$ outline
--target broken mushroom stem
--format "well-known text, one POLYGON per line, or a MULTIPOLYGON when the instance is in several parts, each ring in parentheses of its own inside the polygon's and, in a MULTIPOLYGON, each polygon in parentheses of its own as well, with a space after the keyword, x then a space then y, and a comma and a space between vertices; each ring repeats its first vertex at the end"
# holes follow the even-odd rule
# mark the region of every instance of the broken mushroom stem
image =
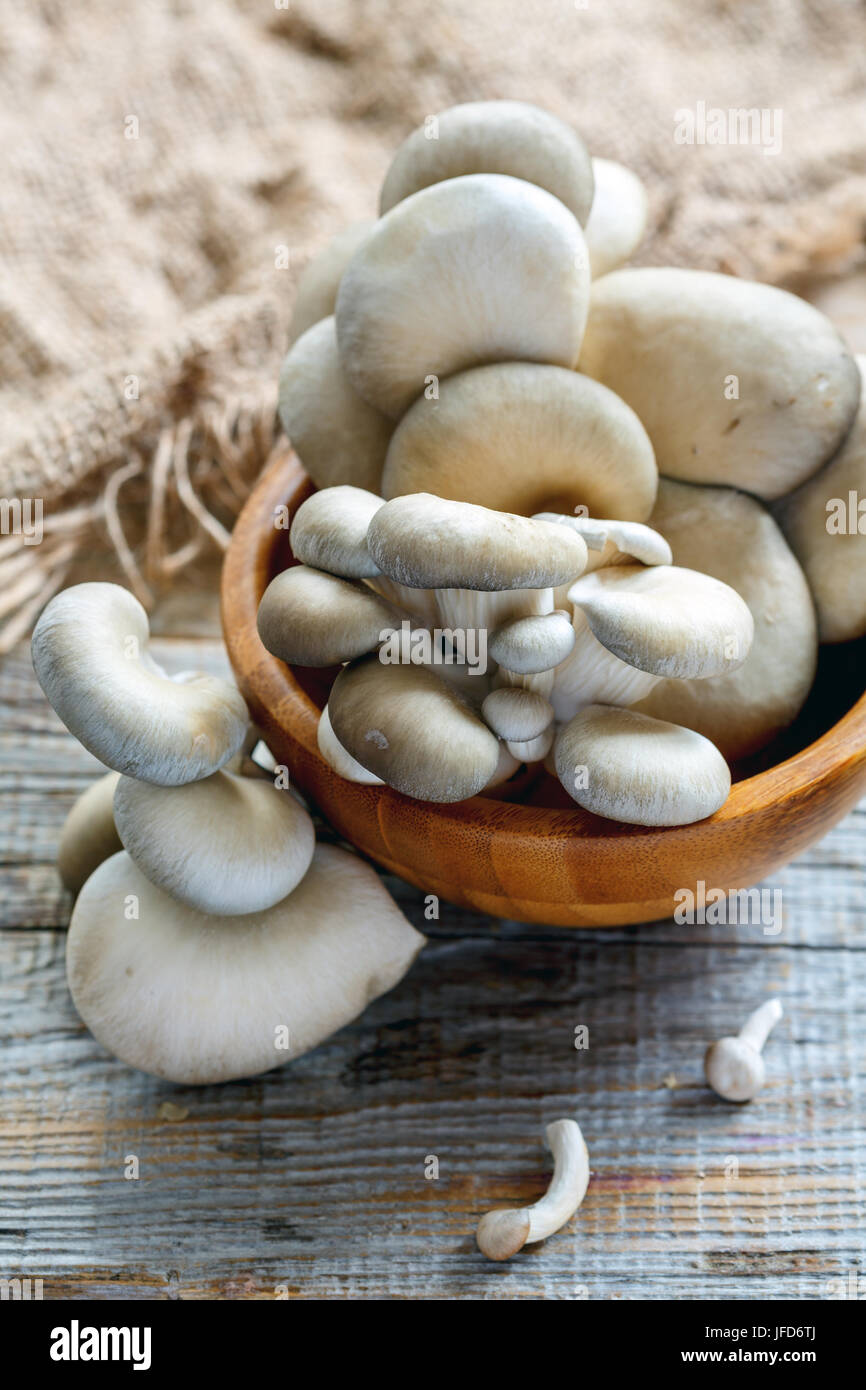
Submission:
POLYGON ((782 1016, 783 1010, 779 998, 771 998, 751 1014, 737 1036, 726 1037, 710 1046, 705 1056, 705 1073, 708 1084, 724 1099, 739 1102, 751 1100, 763 1086, 766 1073, 761 1051, 772 1029, 782 1016))
POLYGON ((570 1218, 581 1204, 588 1186, 590 1174, 588 1153, 579 1125, 572 1119, 562 1119, 547 1125, 545 1133, 547 1143, 554 1157, 554 1173, 547 1191, 533 1206, 515 1209, 496 1209, 483 1216, 478 1225, 476 1236, 478 1247, 485 1256, 496 1261, 504 1261, 519 1251, 524 1245, 542 1240, 558 1231, 570 1218))

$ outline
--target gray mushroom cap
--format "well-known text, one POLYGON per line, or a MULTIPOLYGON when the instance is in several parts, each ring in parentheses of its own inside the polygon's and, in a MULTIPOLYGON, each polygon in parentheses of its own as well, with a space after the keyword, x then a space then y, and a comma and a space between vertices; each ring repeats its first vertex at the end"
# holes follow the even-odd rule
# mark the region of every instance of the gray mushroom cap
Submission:
POLYGON ((669 267, 617 269, 593 283, 590 312, 580 356, 580 370, 608 385, 636 410, 653 444, 660 473, 686 481, 737 487, 769 500, 783 496, 813 474, 840 446, 856 413, 860 386, 857 368, 836 328, 816 308, 785 290, 724 274, 669 267))
POLYGON ((368 531, 368 547, 383 573, 409 587, 466 589, 486 592, 520 589, 543 589, 581 574, 586 563, 586 547, 583 539, 567 529, 525 517, 420 493, 398 497, 385 504, 374 516, 368 531))
POLYGON ((292 892, 309 868, 316 843, 312 820, 288 789, 280 790, 269 779, 240 776, 222 770, 211 777, 179 788, 161 788, 122 777, 115 792, 114 815, 123 846, 148 879, 176 899, 202 912, 228 916, 265 911, 292 892))
POLYGON ((307 472, 319 488, 351 483, 372 490, 378 489, 393 424, 355 391, 339 359, 334 316, 329 316, 308 329, 290 349, 282 365, 279 384, 279 414, 283 427, 307 472))
POLYGON ((491 636, 489 643, 489 653, 492 659, 508 670, 521 674, 534 674, 551 670, 565 660, 575 645, 575 631, 568 613, 558 610, 547 614, 532 615, 517 619, 498 628, 491 636))
POLYGON ((589 293, 588 256, 579 223, 558 199, 530 182, 494 174, 478 174, 450 179, 423 189, 388 211, 346 268, 338 293, 336 315, 340 360, 355 390, 375 408, 396 419, 433 383, 481 362, 515 360, 548 362, 570 368, 576 364, 586 319, 589 293))
POLYGON ((572 514, 576 506, 586 506, 591 513, 643 521, 649 515, 655 498, 658 478, 653 449, 646 431, 634 411, 611 390, 578 371, 531 361, 507 361, 469 368, 441 381, 437 400, 420 395, 399 422, 388 447, 381 488, 386 497, 421 491, 527 515, 543 508, 572 514))
POLYGON ((855 358, 864 384, 857 416, 844 444, 826 466, 798 489, 777 504, 775 515, 805 572, 817 609, 820 641, 832 643, 851 640, 866 634, 866 445, 866 356, 855 358))
POLYGON ((378 567, 368 551, 366 536, 369 524, 375 514, 384 503, 384 498, 348 484, 324 489, 310 496, 298 509, 293 518, 290 533, 290 542, 295 558, 307 566, 342 577, 364 579, 379 575, 378 567))
POLYGON ((541 693, 521 687, 505 686, 489 692, 482 704, 482 714, 489 727, 501 738, 509 742, 528 743, 542 735, 553 724, 554 712, 548 700, 541 693))
POLYGON ((731 489, 703 486, 662 479, 652 523, 669 539, 677 565, 701 570, 736 589, 754 614, 755 634, 749 655, 739 667, 709 680, 664 680, 639 705, 640 711, 693 728, 713 740, 729 760, 747 756, 766 744, 793 721, 806 698, 815 676, 818 643, 814 607, 804 575, 771 514, 758 500, 731 489))
POLYGON ((660 827, 689 824, 710 816, 724 804, 730 789, 730 773, 726 762, 711 742, 693 731, 630 710, 592 704, 579 712, 558 734, 555 746, 556 773, 564 789, 585 809, 603 817, 626 823, 660 827))
POLYGON ((436 139, 429 138, 427 123, 412 132, 397 151, 388 170, 381 193, 380 211, 384 213, 408 196, 429 185, 465 174, 488 173, 508 175, 539 185, 561 200, 582 224, 586 223, 593 197, 593 166, 584 144, 572 128, 548 112, 528 103, 506 100, 469 102, 448 108, 436 116, 436 139))
POLYGON ((357 1017, 373 1000, 395 986, 409 968, 425 940, 405 919, 373 870, 355 855, 332 846, 319 844, 307 874, 292 894, 266 911, 239 917, 212 917, 180 903, 149 881, 125 852, 101 864, 80 893, 71 920, 67 944, 67 974, 73 1000, 81 1018, 99 1042, 121 1060, 141 1070, 181 1084, 206 1084, 256 1075, 299 1057, 357 1017), (137 920, 127 917, 134 904, 137 920))
POLYGON ((311 327, 334 313, 339 284, 346 266, 354 253, 375 227, 375 221, 367 220, 353 223, 343 229, 309 262, 299 279, 290 328, 290 341, 294 342, 311 327))
POLYGON ((594 182, 594 195, 589 217, 584 227, 593 280, 608 273, 626 262, 638 247, 646 229, 648 207, 646 190, 638 177, 629 169, 615 161, 594 157, 592 163, 594 182))
POLYGON ((209 675, 190 675, 181 681, 169 679, 148 653, 149 627, 146 612, 135 597, 120 586, 104 583, 86 583, 64 590, 49 602, 35 628, 32 641, 33 664, 42 689, 62 721, 84 747, 114 771, 164 786, 178 786, 210 775, 226 764, 243 743, 249 720, 246 704, 234 685, 209 675))
POLYGON ((260 603, 257 621, 259 635, 267 650, 288 664, 315 667, 336 665, 367 653, 379 645, 383 631, 392 627, 395 620, 394 608, 362 585, 299 564, 282 572, 271 581, 260 603))
POLYGON ((383 665, 374 655, 342 669, 334 683, 328 703, 331 724, 338 740, 352 757, 395 789, 416 799, 440 803, 461 801, 479 793, 494 777, 499 761, 498 739, 450 686, 427 668, 402 665, 383 665))
POLYGON ((119 780, 119 773, 109 773, 91 784, 73 805, 63 826, 58 852, 58 871, 65 887, 73 894, 77 894, 91 874, 103 861, 123 848, 114 820, 113 807, 114 792, 119 780))
POLYGON ((754 622, 748 606, 732 587, 699 572, 672 566, 643 567, 622 565, 599 570, 578 579, 569 591, 569 599, 583 611, 594 637, 623 662, 655 675, 682 678, 705 678, 734 670, 747 659, 754 633, 754 622))
POLYGON ((538 512, 537 518, 568 525, 585 539, 589 553, 586 573, 615 564, 623 564, 636 561, 646 566, 671 565, 673 558, 671 548, 667 540, 656 531, 641 523, 584 516, 566 516, 538 512))

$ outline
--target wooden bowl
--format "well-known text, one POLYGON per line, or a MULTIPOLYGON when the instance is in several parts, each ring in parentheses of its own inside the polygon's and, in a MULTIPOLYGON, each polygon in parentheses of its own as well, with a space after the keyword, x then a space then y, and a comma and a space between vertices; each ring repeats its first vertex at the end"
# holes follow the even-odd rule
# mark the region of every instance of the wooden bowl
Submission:
POLYGON ((223 570, 222 610, 225 639, 238 682, 278 761, 287 764, 296 783, 341 835, 377 863, 427 893, 484 913, 536 923, 590 927, 649 921, 672 915, 677 890, 698 885, 733 890, 750 886, 794 857, 834 825, 866 789, 866 696, 861 695, 866 641, 822 649, 818 680, 797 725, 750 766, 735 769, 735 783, 724 807, 709 819, 686 827, 655 829, 621 825, 576 808, 553 778, 544 773, 521 787, 521 804, 512 803, 513 787, 456 804, 440 805, 412 800, 387 787, 362 786, 339 778, 317 752, 317 720, 335 673, 288 667, 265 650, 255 629, 258 604, 270 578, 293 562, 286 529, 274 525, 278 509, 285 504, 290 516, 314 488, 289 448, 264 471, 236 523, 223 570))

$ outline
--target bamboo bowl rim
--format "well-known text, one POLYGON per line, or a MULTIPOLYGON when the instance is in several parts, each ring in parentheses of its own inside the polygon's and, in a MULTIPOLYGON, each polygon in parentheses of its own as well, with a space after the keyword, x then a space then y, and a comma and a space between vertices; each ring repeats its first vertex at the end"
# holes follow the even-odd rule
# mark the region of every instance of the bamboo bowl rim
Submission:
POLYGON ((573 809, 524 804, 487 794, 456 803, 431 803, 412 800, 391 788, 348 782, 332 770, 319 753, 317 742, 319 707, 299 682, 292 669, 265 649, 255 628, 259 602, 273 573, 273 554, 282 533, 274 524, 275 509, 285 504, 291 514, 315 488, 289 445, 265 467, 238 517, 224 561, 221 589, 223 631, 231 663, 256 718, 260 711, 288 732, 317 764, 317 777, 335 794, 370 807, 411 807, 416 818, 420 814, 441 829, 473 822, 495 834, 502 831, 525 836, 580 837, 653 841, 663 837, 666 845, 700 830, 723 829, 768 808, 788 805, 807 790, 814 792, 845 774, 855 775, 866 763, 866 693, 816 740, 768 769, 734 782, 723 808, 694 826, 652 827, 628 825, 596 816, 575 805, 573 809))

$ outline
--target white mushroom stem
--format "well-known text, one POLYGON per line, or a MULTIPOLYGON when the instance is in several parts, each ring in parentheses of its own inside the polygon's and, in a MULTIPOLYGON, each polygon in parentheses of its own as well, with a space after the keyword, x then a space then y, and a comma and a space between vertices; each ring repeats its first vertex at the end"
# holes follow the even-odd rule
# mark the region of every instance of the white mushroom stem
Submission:
POLYGON ((783 1015, 782 1005, 777 998, 772 998, 755 1010, 749 1017, 738 1035, 723 1038, 709 1047, 705 1056, 705 1073, 708 1084, 720 1097, 733 1102, 744 1102, 753 1099, 763 1086, 766 1074, 761 1051, 771 1030, 783 1015))
POLYGON ((553 588, 480 591, 456 588, 435 590, 435 596, 441 621, 446 628, 473 629, 490 634, 507 623, 519 618, 542 615, 553 612, 553 588))
POLYGON ((440 618, 436 598, 436 591, 424 588, 414 588, 395 581, 383 574, 366 578, 367 586, 396 607, 429 626, 435 626, 440 618))
POLYGON ((783 1015, 782 1006, 778 998, 772 998, 757 1008, 749 1017, 738 1035, 740 1039, 760 1053, 767 1040, 770 1032, 783 1015))
POLYGON ((636 703, 649 694, 661 677, 628 664, 608 650, 592 633, 587 618, 580 608, 575 608, 573 620, 576 636, 575 645, 570 655, 555 671, 552 689, 549 696, 558 721, 569 722, 582 708, 595 703, 626 707, 636 703))
POLYGON ((547 1143, 554 1157, 553 1177, 545 1195, 532 1206, 518 1209, 497 1209, 486 1214, 479 1223, 476 1236, 478 1246, 482 1253, 492 1260, 503 1261, 518 1252, 524 1245, 542 1240, 558 1231, 571 1217, 580 1205, 586 1193, 590 1176, 588 1151, 578 1124, 571 1119, 562 1119, 548 1125, 545 1132, 547 1143))

